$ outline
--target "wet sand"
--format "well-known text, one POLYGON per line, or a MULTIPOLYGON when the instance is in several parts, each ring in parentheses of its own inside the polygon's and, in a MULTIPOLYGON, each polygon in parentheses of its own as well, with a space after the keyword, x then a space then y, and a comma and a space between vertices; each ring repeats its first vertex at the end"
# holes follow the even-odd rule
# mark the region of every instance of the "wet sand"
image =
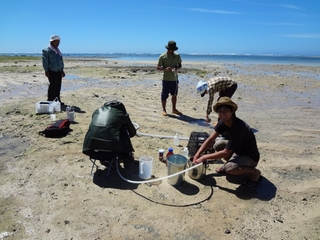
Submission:
MULTIPOLYGON (((320 90, 320 68, 312 66, 256 64, 235 64, 184 62, 179 77, 180 84, 177 108, 185 114, 180 117, 171 113, 168 118, 161 115, 160 93, 161 89, 161 73, 156 71, 156 62, 113 61, 90 59, 65 59, 67 77, 63 79, 62 99, 65 103, 76 107, 76 122, 71 125, 72 132, 66 137, 58 139, 48 139, 37 134, 52 122, 47 114, 35 115, 35 102, 46 100, 47 82, 39 61, 4 62, 0 63, 1 78, 0 82, 1 134, 0 148, 1 194, 0 238, 11 239, 210 239, 318 239, 320 235, 320 168, 319 157, 320 149, 319 96, 320 90), (109 177, 105 178, 106 170, 102 167, 93 170, 94 176, 90 176, 91 164, 89 158, 82 153, 82 145, 93 111, 107 101, 116 99, 124 103, 132 121, 139 125, 138 132, 154 135, 172 136, 176 133, 186 140, 192 131, 212 133, 212 126, 205 123, 205 111, 208 97, 201 98, 196 94, 195 86, 199 79, 228 74, 240 84, 233 98, 239 107, 236 115, 247 122, 255 132, 261 157, 258 167, 262 172, 263 180, 256 190, 245 189, 241 184, 245 177, 220 176, 215 173, 215 169, 221 162, 211 163, 206 171, 206 177, 199 181, 191 179, 187 173, 182 186, 172 186, 164 179, 160 185, 135 184, 126 182, 119 175, 114 167, 109 177)), ((143 136, 137 136, 131 139, 135 150, 135 162, 128 165, 120 164, 120 173, 127 179, 138 181, 138 161, 140 156, 147 155, 154 157, 153 175, 159 178, 167 175, 167 168, 158 159, 157 149, 173 147, 173 139, 143 136)), ((181 139, 178 147, 174 146, 174 153, 180 153, 189 141, 181 139)), ((65 118, 65 112, 56 113, 57 119, 65 118)), ((170 114, 171 104, 169 98, 167 109, 170 114)), ((217 114, 212 114, 213 122, 217 114)))

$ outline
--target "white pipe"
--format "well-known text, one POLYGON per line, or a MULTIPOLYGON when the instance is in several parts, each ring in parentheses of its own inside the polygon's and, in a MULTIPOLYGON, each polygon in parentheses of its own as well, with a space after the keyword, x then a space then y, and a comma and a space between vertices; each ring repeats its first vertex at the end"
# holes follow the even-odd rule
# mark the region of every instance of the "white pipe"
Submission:
MULTIPOLYGON (((137 132, 137 135, 140 136, 147 136, 161 138, 172 138, 173 140, 174 136, 160 135, 152 134, 137 132)), ((180 137, 179 135, 179 140, 189 140, 189 138, 184 137, 180 137)))
POLYGON ((200 163, 191 167, 176 173, 163 177, 150 180, 139 181, 135 181, 124 178, 120 173, 118 165, 119 165, 117 162, 116 167, 117 167, 117 171, 120 177, 124 180, 130 183, 138 184, 145 183, 149 183, 158 181, 170 178, 178 175, 182 173, 186 172, 203 164, 204 163, 200 163))
MULTIPOLYGON (((172 138, 173 140, 174 136, 172 136, 160 135, 152 134, 137 132, 137 136, 147 136, 151 137, 164 138, 172 138)), ((136 130, 137 130, 141 127, 137 124, 138 123, 132 122, 136 130)), ((183 137, 179 137, 179 140, 189 140, 189 138, 183 137)))

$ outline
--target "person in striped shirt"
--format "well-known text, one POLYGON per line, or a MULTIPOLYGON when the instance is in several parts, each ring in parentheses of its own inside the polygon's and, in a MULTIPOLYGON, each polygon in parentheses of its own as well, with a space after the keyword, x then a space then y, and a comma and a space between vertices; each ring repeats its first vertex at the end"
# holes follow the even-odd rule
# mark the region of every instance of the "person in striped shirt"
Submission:
POLYGON ((213 102, 215 93, 219 93, 219 97, 218 97, 217 101, 222 97, 227 97, 231 98, 235 92, 237 88, 237 82, 232 79, 228 77, 217 77, 207 80, 203 80, 199 81, 196 87, 197 91, 197 93, 201 94, 201 97, 203 97, 207 94, 209 94, 209 98, 207 106, 206 115, 206 122, 210 124, 211 120, 209 116, 212 111, 213 102))

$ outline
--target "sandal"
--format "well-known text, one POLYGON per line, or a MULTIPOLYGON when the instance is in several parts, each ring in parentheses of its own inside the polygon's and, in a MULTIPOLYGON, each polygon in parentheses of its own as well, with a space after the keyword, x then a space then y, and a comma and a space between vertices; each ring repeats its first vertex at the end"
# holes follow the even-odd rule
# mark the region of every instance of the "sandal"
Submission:
POLYGON ((241 184, 245 185, 244 186, 250 189, 253 189, 257 187, 261 181, 262 180, 262 176, 260 175, 259 179, 256 181, 252 181, 249 179, 241 184))
POLYGON ((216 173, 221 174, 225 174, 226 173, 225 166, 224 165, 216 169, 216 173))

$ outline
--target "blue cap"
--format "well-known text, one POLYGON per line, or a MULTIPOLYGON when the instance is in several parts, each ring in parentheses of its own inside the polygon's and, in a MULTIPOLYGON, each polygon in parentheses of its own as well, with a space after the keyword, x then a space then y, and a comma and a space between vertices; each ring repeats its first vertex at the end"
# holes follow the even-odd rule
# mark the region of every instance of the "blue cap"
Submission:
POLYGON ((171 146, 169 149, 168 147, 168 151, 173 151, 173 148, 171 146))

